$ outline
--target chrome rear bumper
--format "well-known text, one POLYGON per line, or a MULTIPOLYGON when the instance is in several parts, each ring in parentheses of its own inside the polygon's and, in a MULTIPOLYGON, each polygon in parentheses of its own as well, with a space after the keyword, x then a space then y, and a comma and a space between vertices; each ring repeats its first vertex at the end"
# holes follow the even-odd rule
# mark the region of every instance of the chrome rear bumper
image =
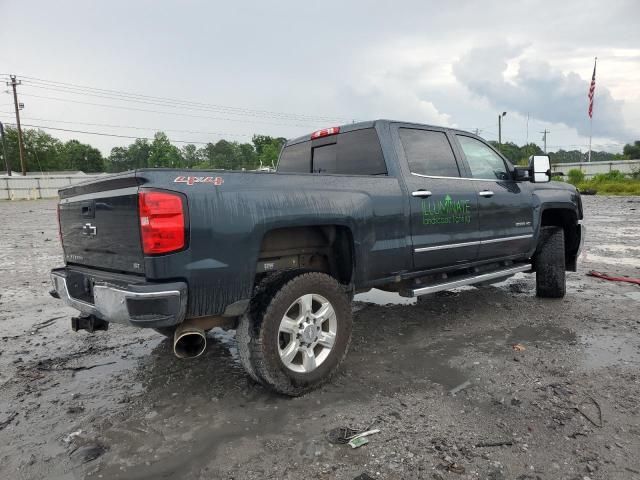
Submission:
POLYGON ((100 279, 98 275, 73 272, 66 268, 52 269, 51 276, 53 286, 58 297, 70 306, 86 315, 93 315, 107 322, 153 328, 173 326, 182 322, 185 318, 187 299, 187 285, 183 282, 159 283, 139 283, 115 282, 100 279))

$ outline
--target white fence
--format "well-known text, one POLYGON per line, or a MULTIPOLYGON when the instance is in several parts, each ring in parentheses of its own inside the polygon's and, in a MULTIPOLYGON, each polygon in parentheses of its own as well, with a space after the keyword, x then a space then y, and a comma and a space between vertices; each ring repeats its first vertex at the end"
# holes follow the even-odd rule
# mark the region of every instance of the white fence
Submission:
MULTIPOLYGON (((69 175, 30 175, 24 176, 17 174, 10 176, 0 174, 0 200, 27 200, 32 199, 55 198, 59 189, 91 180, 103 178, 106 174, 92 175, 86 175, 81 173, 69 175)), ((566 163, 553 164, 551 168, 555 172, 562 172, 566 175, 571 169, 578 169, 584 172, 587 179, 598 173, 605 173, 615 170, 628 174, 640 170, 640 160, 626 160, 626 161, 566 163)))
POLYGON ((566 178, 569 171, 574 169, 578 169, 584 172, 586 178, 589 178, 599 173, 606 173, 617 170, 625 174, 629 174, 640 170, 640 160, 624 160, 622 161, 598 162, 562 163, 554 164, 551 166, 553 172, 563 172, 566 178))
POLYGON ((53 198, 57 197, 59 189, 94 179, 102 178, 104 175, 81 175, 26 175, 28 176, 16 175, 8 176, 6 175, 0 176, 0 200, 27 200, 49 198, 53 198))

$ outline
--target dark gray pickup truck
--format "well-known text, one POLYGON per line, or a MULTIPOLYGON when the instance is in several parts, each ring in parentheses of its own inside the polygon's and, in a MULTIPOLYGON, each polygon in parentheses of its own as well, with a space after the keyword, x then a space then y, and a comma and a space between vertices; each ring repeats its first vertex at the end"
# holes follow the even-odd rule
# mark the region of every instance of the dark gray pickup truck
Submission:
POLYGON ((206 331, 214 327, 235 328, 240 359, 253 379, 285 394, 298 395, 324 382, 336 370, 348 350, 352 325, 350 302, 353 294, 376 288, 412 297, 466 285, 499 281, 518 272, 536 272, 538 297, 562 297, 565 293, 565 270, 574 270, 584 237, 581 197, 573 186, 552 181, 548 156, 532 157, 529 167, 515 167, 483 139, 464 131, 395 121, 380 120, 324 129, 285 143, 276 173, 155 169, 136 170, 60 190, 59 211, 60 232, 66 266, 52 270, 53 294, 82 313, 71 320, 74 329, 104 330, 110 322, 152 328, 173 339, 175 353, 182 358, 200 355, 206 346, 206 331))

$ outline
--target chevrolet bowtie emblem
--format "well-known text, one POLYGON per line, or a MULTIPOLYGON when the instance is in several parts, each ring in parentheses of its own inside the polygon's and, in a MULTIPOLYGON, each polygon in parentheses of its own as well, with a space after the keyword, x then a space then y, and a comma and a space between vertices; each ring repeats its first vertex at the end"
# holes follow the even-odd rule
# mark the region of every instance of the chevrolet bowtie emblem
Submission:
POLYGON ((82 234, 85 236, 96 236, 97 232, 97 228, 93 225, 90 223, 86 223, 82 228, 82 234))

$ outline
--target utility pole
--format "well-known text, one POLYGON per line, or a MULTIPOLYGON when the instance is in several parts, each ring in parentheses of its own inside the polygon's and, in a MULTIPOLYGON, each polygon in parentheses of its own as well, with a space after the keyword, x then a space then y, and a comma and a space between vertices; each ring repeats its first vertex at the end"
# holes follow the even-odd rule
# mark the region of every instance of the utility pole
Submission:
POLYGON ((547 134, 551 132, 549 131, 545 129, 545 130, 541 132, 543 135, 542 139, 544 143, 544 148, 543 150, 546 155, 547 151, 547 134))
POLYGON ((0 122, 0 134, 2 145, 3 151, 3 155, 6 167, 7 175, 10 176, 12 175, 10 166, 7 154, 5 142, 4 129, 2 122, 0 122))
POLYGON ((16 119, 16 124, 18 132, 19 151, 21 168, 23 176, 26 176, 25 156, 24 151, 24 145, 23 138, 20 121, 19 110, 19 105, 17 97, 17 91, 16 87, 21 84, 21 81, 17 81, 15 75, 10 75, 11 82, 6 83, 7 86, 12 86, 14 99, 14 103, 16 119))

